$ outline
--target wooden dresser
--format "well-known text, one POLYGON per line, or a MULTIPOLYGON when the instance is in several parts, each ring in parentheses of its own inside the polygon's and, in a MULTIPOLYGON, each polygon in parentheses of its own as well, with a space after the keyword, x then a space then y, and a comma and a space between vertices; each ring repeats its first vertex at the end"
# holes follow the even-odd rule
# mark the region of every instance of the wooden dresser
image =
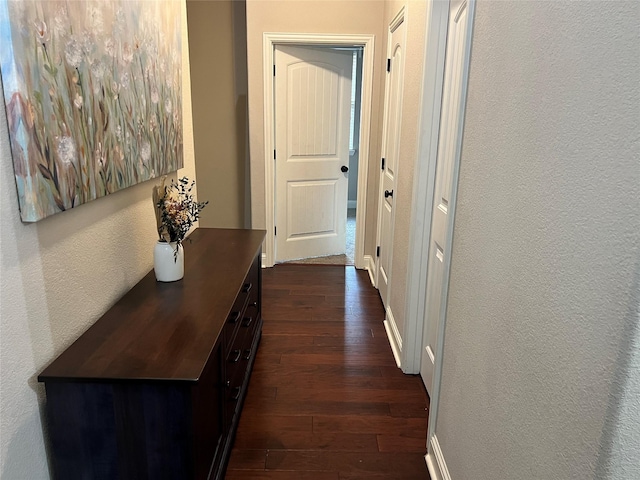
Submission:
POLYGON ((47 420, 54 476, 58 479, 223 479, 261 333, 261 247, 265 231, 207 229, 199 228, 185 242, 185 274, 183 280, 172 283, 156 283, 153 270, 128 292, 101 318, 41 373, 37 380, 45 383, 47 420))

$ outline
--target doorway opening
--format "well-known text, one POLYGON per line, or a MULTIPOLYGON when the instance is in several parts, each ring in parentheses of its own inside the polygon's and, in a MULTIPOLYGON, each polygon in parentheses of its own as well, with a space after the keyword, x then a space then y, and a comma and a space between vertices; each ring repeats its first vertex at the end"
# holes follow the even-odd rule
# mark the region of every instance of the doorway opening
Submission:
MULTIPOLYGON (((329 255, 311 255, 301 258, 286 260, 281 263, 336 265, 355 266, 356 228, 359 158, 360 154, 360 130, 362 83, 362 69, 363 47, 324 47, 333 50, 346 51, 351 53, 351 78, 349 132, 349 151, 347 200, 346 204, 339 207, 346 210, 345 239, 344 253, 329 255)), ((276 196, 280 193, 276 190, 276 196)))
MULTIPOLYGON (((359 112, 361 116, 354 115, 354 120, 348 123, 353 124, 353 135, 348 132, 350 147, 346 157, 338 168, 346 167, 349 172, 348 176, 352 184, 346 201, 340 202, 343 218, 349 218, 349 225, 344 225, 343 230, 355 231, 350 242, 353 246, 353 256, 349 255, 356 268, 370 268, 372 260, 364 255, 364 228, 366 208, 367 179, 371 122, 371 107, 373 84, 373 63, 374 39, 373 35, 289 34, 265 33, 263 47, 264 57, 265 133, 265 197, 267 237, 265 241, 263 257, 263 267, 270 267, 280 260, 277 256, 277 237, 286 232, 281 222, 290 220, 284 214, 277 215, 276 202, 283 198, 281 192, 279 198, 276 186, 279 162, 274 157, 282 158, 276 148, 283 145, 283 140, 277 138, 276 125, 277 80, 274 74, 276 51, 280 46, 294 46, 338 50, 351 54, 349 73, 353 72, 354 52, 357 76, 355 84, 354 113, 359 112), (356 108, 359 100, 361 108, 356 108)), ((292 258, 305 258, 312 255, 300 255, 292 258)), ((314 209, 309 209, 312 215, 317 215, 314 209)), ((315 262, 322 263, 327 262, 327 258, 315 262)), ((306 219, 304 215, 299 214, 298 219, 306 219)), ((345 243, 344 256, 348 255, 345 243)), ((291 188, 286 194, 292 195, 291 188)))

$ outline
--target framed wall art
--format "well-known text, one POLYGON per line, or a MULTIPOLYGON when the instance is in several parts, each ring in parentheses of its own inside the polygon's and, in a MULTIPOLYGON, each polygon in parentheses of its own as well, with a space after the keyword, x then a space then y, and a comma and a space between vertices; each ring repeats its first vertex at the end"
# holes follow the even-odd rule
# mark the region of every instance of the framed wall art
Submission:
POLYGON ((181 81, 181 0, 0 0, 0 67, 21 218, 25 222, 33 222, 136 184, 176 170, 183 166, 183 135, 181 81))

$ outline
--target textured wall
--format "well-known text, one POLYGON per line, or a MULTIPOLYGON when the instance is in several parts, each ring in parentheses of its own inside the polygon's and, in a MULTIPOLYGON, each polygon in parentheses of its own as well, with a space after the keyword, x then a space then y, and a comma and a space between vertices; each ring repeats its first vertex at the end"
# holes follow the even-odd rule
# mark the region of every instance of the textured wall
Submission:
POLYGON ((187 0, 189 35, 191 39, 190 54, 192 92, 197 101, 193 105, 194 141, 200 199, 210 201, 210 207, 203 211, 200 224, 206 227, 239 228, 244 227, 245 149, 246 96, 236 97, 234 66, 234 30, 231 0, 217 1, 201 1, 187 0))
MULTIPOLYGON (((496 2, 480 0, 477 6, 462 157, 445 341, 442 386, 436 432, 453 479, 596 479, 609 459, 610 429, 623 411, 636 423, 634 462, 637 467, 637 399, 618 393, 637 389, 638 373, 625 365, 632 353, 627 334, 637 331, 638 279, 640 264, 640 37, 640 3, 631 1, 601 2, 496 2)), ((613 446, 627 453, 633 445, 622 439, 613 446)))
MULTIPOLYGON (((41 421, 41 409, 45 391, 36 381, 38 373, 87 328, 124 293, 152 268, 152 255, 156 227, 150 193, 155 181, 147 182, 48 218, 38 223, 28 225, 20 223, 4 106, 0 115, 0 374, 0 477, 9 480, 49 478, 41 421)), ((195 178, 186 21, 186 12, 183 8, 183 98, 185 167, 180 173, 195 178)))
POLYGON ((603 442, 604 448, 600 450, 608 455, 600 457, 602 463, 598 465, 597 478, 620 479, 640 479, 640 462, 638 458, 638 452, 640 452, 640 312, 637 306, 630 314, 635 316, 630 319, 635 330, 629 340, 630 351, 626 369, 621 371, 626 382, 621 382, 619 394, 612 406, 605 432, 610 433, 610 442, 603 442))
POLYGON ((264 125, 263 66, 263 32, 292 33, 375 34, 375 63, 376 69, 374 73, 369 166, 370 171, 367 192, 367 208, 365 240, 365 255, 375 255, 379 150, 384 83, 383 70, 379 68, 383 63, 382 56, 386 50, 383 44, 383 16, 384 2, 373 0, 354 1, 350 0, 333 1, 311 0, 307 1, 249 0, 247 4, 247 15, 249 106, 249 126, 251 161, 251 194, 253 228, 265 228, 264 125))

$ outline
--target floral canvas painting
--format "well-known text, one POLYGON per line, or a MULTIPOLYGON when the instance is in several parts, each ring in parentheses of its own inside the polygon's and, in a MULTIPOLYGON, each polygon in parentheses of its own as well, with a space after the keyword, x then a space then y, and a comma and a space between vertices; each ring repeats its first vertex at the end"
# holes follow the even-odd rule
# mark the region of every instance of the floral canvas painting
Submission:
POLYGON ((181 0, 0 0, 0 67, 21 217, 24 222, 33 222, 136 184, 176 170, 183 166, 181 75, 181 0))

